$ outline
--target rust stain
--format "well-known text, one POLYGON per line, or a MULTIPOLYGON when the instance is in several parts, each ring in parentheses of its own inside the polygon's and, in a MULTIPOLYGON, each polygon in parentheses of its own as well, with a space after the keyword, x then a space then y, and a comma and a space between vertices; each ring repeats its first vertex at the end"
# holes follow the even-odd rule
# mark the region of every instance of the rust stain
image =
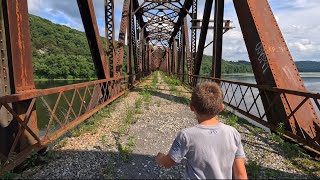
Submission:
MULTIPOLYGON (((20 54, 19 59, 17 59, 21 65, 21 67, 23 67, 25 66, 24 62, 25 52, 24 54, 25 49, 24 44, 22 31, 22 15, 20 11, 19 2, 16 2, 19 0, 15 0, 16 15, 17 19, 17 31, 18 45, 19 51, 18 51, 20 54)), ((19 82, 23 83, 21 85, 23 88, 26 84, 25 80, 27 75, 26 76, 26 72, 25 68, 21 68, 21 78, 24 80, 19 82)))

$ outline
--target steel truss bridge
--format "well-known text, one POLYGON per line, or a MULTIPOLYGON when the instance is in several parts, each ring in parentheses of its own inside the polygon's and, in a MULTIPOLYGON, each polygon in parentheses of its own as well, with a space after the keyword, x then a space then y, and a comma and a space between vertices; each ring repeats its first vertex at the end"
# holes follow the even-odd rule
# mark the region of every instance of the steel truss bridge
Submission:
POLYGON ((33 153, 46 148, 48 144, 79 124, 122 95, 131 88, 143 77, 149 75, 152 71, 159 70, 175 76, 192 87, 203 81, 215 81, 219 83, 225 95, 224 99, 226 104, 251 119, 277 132, 281 124, 284 128, 280 135, 302 145, 308 149, 319 154, 320 150, 320 122, 319 118, 320 100, 320 94, 308 92, 306 89, 269 5, 267 0, 233 0, 257 84, 252 84, 230 81, 221 79, 221 63, 223 34, 232 29, 230 20, 224 20, 224 0, 206 0, 204 9, 198 9, 198 0, 146 0, 142 1, 134 0, 124 0, 119 35, 116 45, 115 36, 114 0, 105 0, 105 15, 106 51, 104 51, 98 30, 96 18, 92 0, 77 0, 78 5, 98 79, 95 81, 41 90, 35 88, 33 73, 31 44, 27 0, 2 0, 0 8, 0 72, 0 156, 2 173, 11 169, 20 164, 33 153), (210 77, 199 76, 203 52, 211 43, 213 46, 212 73, 210 77), (126 41, 129 47, 127 75, 123 76, 124 48, 126 41), (48 117, 37 117, 37 104, 42 104, 49 113, 48 117), (206 44, 208 30, 214 30, 214 36, 210 43, 206 44), (39 133, 38 122, 47 122, 43 133, 39 133), (62 101, 67 105, 65 112, 61 114, 59 107, 62 101), (211 12, 214 7, 214 19, 210 19, 211 12), (198 11, 203 11, 203 17, 198 17, 198 11), (55 99, 54 103, 48 101, 49 97, 55 99), (73 98, 68 98, 65 94, 71 94, 73 98), (76 101, 81 103, 75 106, 76 101), (191 17, 191 22, 186 19, 191 17))

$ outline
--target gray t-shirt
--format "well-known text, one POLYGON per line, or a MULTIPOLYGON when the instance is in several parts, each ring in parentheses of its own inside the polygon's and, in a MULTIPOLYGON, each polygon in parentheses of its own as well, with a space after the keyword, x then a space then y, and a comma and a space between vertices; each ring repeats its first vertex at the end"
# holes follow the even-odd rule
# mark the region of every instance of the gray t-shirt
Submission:
POLYGON ((239 132, 234 128, 219 122, 219 125, 212 126, 196 125, 196 126, 184 129, 179 133, 174 141, 168 155, 177 163, 180 163, 184 156, 187 160, 185 178, 190 179, 232 179, 232 167, 235 158, 245 158, 245 154, 243 148, 239 132))

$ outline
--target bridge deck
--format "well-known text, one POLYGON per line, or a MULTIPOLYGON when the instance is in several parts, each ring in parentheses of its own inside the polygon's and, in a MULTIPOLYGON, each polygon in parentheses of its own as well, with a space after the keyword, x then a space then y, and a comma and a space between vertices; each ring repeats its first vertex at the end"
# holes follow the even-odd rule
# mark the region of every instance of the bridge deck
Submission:
MULTIPOLYGON (((159 151, 167 152, 177 132, 182 128, 194 125, 196 122, 193 115, 188 106, 189 90, 181 86, 175 86, 176 81, 170 81, 163 75, 155 73, 134 89, 118 102, 104 109, 93 118, 59 142, 49 150, 49 154, 41 158, 45 163, 36 167, 29 168, 20 174, 21 178, 146 178, 181 178, 184 171, 184 166, 180 165, 167 170, 156 165, 153 158, 159 151)), ((247 169, 249 177, 298 178, 310 178, 314 175, 320 177, 320 168, 318 163, 308 159, 306 155, 300 153, 295 146, 284 142, 275 135, 271 135, 240 120, 236 117, 225 112, 220 116, 220 120, 236 127, 242 135, 242 139, 247 157, 247 169)))

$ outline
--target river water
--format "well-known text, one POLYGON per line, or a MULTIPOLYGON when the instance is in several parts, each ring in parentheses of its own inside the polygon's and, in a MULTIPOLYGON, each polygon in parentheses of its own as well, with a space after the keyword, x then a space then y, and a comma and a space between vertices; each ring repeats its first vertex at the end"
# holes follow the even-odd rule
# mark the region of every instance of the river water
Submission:
MULTIPOLYGON (((307 91, 315 93, 320 93, 320 75, 319 71, 314 73, 300 73, 301 76, 304 82, 307 91)), ((226 75, 222 75, 224 76, 222 78, 227 80, 243 82, 247 83, 256 84, 256 82, 253 74, 230 74, 226 75)), ((262 128, 268 131, 269 131, 269 129, 240 114, 241 113, 233 112, 237 115, 241 117, 246 119, 253 124, 262 128)), ((249 106, 253 103, 254 99, 253 99, 251 94, 248 93, 245 98, 246 103, 250 104, 249 105, 249 106)), ((264 114, 264 110, 263 105, 260 99, 260 97, 257 102, 258 108, 261 113, 264 114)), ((240 103, 242 95, 238 91, 233 98, 238 100, 236 101, 240 103)), ((313 100, 311 101, 315 108, 316 114, 317 112, 318 117, 320 117, 320 112, 316 105, 314 101, 313 100)), ((250 113, 255 115, 258 116, 258 112, 254 106, 250 112, 250 113)), ((258 93, 258 91, 257 90, 253 90, 255 97, 258 93)), ((244 104, 241 104, 240 107, 241 109, 245 109, 244 104)), ((233 93, 228 93, 231 98, 232 94, 233 93)), ((266 120, 266 118, 263 119, 266 120)))
MULTIPOLYGON (((316 93, 320 93, 320 74, 319 72, 316 72, 312 73, 300 73, 301 76, 308 91, 316 93)), ((228 80, 244 82, 254 84, 256 84, 256 82, 253 74, 230 74, 226 75, 222 75, 224 76, 221 78, 228 80)))

